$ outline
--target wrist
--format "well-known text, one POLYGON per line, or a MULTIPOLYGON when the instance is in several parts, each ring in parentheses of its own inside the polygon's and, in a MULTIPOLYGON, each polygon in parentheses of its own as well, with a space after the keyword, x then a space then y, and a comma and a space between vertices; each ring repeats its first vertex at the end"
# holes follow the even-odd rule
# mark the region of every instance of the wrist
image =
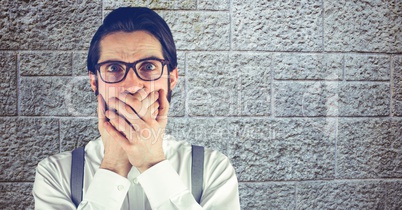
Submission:
POLYGON ((167 159, 164 157, 158 160, 143 166, 144 167, 140 167, 136 168, 138 169, 140 173, 142 173, 154 166, 163 161, 167 159))
POLYGON ((113 163, 108 161, 104 159, 101 164, 100 167, 101 169, 105 169, 113 172, 117 174, 118 174, 123 177, 127 177, 129 172, 131 169, 131 165, 129 164, 125 164, 113 163))

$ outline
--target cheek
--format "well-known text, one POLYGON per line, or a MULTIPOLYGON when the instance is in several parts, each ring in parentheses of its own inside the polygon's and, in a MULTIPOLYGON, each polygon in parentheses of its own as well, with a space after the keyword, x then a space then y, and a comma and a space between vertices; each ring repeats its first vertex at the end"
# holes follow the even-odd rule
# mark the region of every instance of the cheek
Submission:
POLYGON ((167 80, 162 78, 158 80, 150 82, 145 82, 140 85, 133 85, 133 83, 121 82, 123 83, 113 84, 108 84, 101 81, 98 85, 98 89, 99 93, 103 96, 105 100, 115 97, 117 97, 119 93, 122 93, 126 91, 133 93, 137 92, 140 89, 146 88, 152 91, 157 91, 161 89, 165 90, 166 93, 167 91, 167 80))
POLYGON ((98 88, 99 94, 101 94, 105 100, 108 105, 109 100, 114 97, 117 97, 119 93, 123 92, 124 90, 124 88, 120 86, 114 85, 106 84, 102 82, 100 84, 99 82, 98 88))

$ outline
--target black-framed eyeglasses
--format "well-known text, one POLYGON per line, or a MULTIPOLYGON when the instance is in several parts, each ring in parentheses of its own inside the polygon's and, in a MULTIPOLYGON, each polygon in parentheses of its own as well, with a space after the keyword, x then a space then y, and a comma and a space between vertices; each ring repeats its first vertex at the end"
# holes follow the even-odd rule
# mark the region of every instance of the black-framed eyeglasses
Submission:
POLYGON ((145 58, 147 59, 142 59, 132 63, 128 63, 120 61, 107 61, 96 64, 95 68, 100 74, 101 79, 106 83, 118 83, 124 80, 129 72, 130 68, 133 68, 134 72, 136 73, 137 77, 144 81, 153 81, 157 80, 162 77, 164 68, 170 61, 156 58, 145 58))

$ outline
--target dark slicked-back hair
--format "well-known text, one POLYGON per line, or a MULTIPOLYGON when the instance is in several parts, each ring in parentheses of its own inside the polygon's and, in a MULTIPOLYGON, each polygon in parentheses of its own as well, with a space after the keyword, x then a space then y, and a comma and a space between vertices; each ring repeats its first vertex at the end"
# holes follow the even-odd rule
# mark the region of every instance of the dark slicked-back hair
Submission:
POLYGON ((112 11, 104 20, 102 25, 98 29, 92 39, 89 50, 87 60, 87 69, 96 75, 95 65, 98 63, 100 56, 100 41, 107 35, 116 32, 131 32, 143 30, 149 32, 161 42, 164 59, 169 61, 168 69, 171 71, 177 67, 177 58, 176 49, 173 37, 169 27, 165 21, 155 12, 149 8, 139 7, 123 7, 112 11))

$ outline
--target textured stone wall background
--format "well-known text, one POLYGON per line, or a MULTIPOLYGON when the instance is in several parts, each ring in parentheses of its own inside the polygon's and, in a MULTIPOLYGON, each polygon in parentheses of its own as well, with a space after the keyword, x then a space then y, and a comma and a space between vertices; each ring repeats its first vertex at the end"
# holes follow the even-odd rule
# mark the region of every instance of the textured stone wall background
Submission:
POLYGON ((33 209, 31 192, 36 163, 47 156, 71 149, 96 137, 95 97, 90 90, 85 65, 85 59, 90 39, 106 13, 119 6, 148 6, 157 10, 170 24, 178 47, 180 80, 179 86, 175 89, 168 127, 169 133, 194 143, 218 149, 230 157, 238 173, 242 209, 402 209, 402 0, 287 0, 281 1, 259 0, 87 0, 0 0, 0 209, 33 209))

